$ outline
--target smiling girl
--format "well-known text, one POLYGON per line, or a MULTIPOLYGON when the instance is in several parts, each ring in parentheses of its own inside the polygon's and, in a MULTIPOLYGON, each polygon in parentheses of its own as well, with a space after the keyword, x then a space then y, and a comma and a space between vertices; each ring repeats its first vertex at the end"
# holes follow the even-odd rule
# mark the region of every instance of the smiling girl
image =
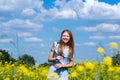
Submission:
POLYGON ((48 60, 49 62, 53 62, 51 66, 50 67, 49 71, 48 72, 48 76, 49 78, 52 74, 52 73, 56 72, 59 78, 62 78, 64 80, 68 80, 68 68, 73 66, 74 64, 72 60, 72 59, 74 52, 74 42, 72 34, 70 30, 66 29, 67 30, 63 30, 61 34, 60 40, 58 42, 56 41, 53 43, 50 54, 49 55, 48 60))

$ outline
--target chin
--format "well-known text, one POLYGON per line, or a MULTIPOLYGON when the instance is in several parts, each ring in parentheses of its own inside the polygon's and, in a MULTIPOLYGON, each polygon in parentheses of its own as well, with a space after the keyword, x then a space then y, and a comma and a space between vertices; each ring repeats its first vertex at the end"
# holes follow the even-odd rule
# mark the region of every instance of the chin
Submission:
POLYGON ((68 41, 64 41, 65 44, 69 42, 68 41))

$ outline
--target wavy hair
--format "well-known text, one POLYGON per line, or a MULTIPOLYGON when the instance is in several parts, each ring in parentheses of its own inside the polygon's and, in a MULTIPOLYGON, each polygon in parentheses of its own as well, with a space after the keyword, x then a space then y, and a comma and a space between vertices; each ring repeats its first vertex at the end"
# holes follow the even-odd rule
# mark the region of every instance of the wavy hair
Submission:
POLYGON ((64 32, 66 32, 70 35, 70 39, 66 45, 69 46, 69 53, 68 57, 71 58, 73 57, 74 51, 74 43, 73 36, 70 30, 66 29, 62 31, 59 43, 58 51, 61 56, 63 53, 64 41, 63 43, 62 36, 64 32))

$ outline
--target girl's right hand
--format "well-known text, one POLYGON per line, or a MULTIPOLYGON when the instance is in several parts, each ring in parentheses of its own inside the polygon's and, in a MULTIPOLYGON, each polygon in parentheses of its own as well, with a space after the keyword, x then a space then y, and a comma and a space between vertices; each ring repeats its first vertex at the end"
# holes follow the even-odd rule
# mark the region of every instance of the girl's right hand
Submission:
POLYGON ((57 56, 56 58, 57 60, 61 60, 62 58, 62 56, 57 56))

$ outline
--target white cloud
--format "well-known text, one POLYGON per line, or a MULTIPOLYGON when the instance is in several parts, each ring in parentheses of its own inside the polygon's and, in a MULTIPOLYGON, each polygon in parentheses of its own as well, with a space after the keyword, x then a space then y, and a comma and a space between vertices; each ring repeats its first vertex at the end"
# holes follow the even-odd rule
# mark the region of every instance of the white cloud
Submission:
POLYGON ((0 43, 9 43, 13 41, 12 39, 0 39, 0 43))
POLYGON ((55 18, 61 18, 65 19, 63 18, 68 19, 76 19, 77 18, 77 14, 76 9, 78 9, 79 7, 79 10, 82 4, 83 6, 82 1, 83 0, 75 0, 77 1, 71 0, 67 2, 66 0, 56 0, 55 3, 55 8, 57 8, 57 13, 55 13, 55 16, 59 16, 55 18))
POLYGON ((0 0, 0 11, 10 11, 14 9, 15 8, 17 7, 14 7, 15 3, 16 5, 15 0, 0 0))
POLYGON ((80 27, 76 28, 77 31, 81 31, 90 32, 119 32, 120 30, 120 25, 118 24, 106 23, 102 23, 97 25, 94 27, 80 27))
POLYGON ((41 0, 34 0, 36 1, 32 0, 0 0, 0 14, 1 12, 0 16, 5 17, 7 20, 13 18, 11 19, 20 18, 25 19, 25 18, 29 19, 33 18, 38 15, 40 11, 44 10, 43 5, 43 1, 41 0), (34 13, 34 17, 33 15, 34 13))
POLYGON ((98 45, 94 42, 85 42, 87 43, 83 43, 83 45, 88 46, 94 46, 98 45))
POLYGON ((38 21, 42 20, 46 21, 47 20, 51 20, 55 18, 70 19, 76 19, 79 15, 79 18, 89 19, 93 20, 97 19, 102 20, 103 18, 103 20, 107 19, 106 20, 110 19, 119 20, 120 18, 120 3, 119 3, 115 5, 111 5, 103 2, 99 2, 98 0, 87 0, 84 2, 81 0, 75 0, 77 1, 71 0, 68 1, 64 0, 56 0, 53 6, 53 7, 48 10, 43 7, 44 1, 38 0, 32 1, 34 0, 11 0, 3 1, 5 0, 0 0, 0 12, 8 12, 9 10, 9 14, 4 15, 1 14, 2 16, 7 18, 7 16, 5 15, 8 15, 12 17, 19 15, 20 16, 24 18, 27 17, 27 18, 32 16, 33 20, 40 20, 38 21))
POLYGON ((103 36, 90 36, 89 39, 105 39, 105 37, 103 36))
POLYGON ((0 0, 0 10, 10 11, 13 10, 20 10, 25 8, 29 8, 27 7, 32 8, 41 8, 43 4, 43 1, 41 0, 34 0, 36 1, 30 0, 0 0))
POLYGON ((75 46, 79 47, 80 46, 96 46, 98 44, 94 42, 86 42, 84 43, 75 43, 75 46))
POLYGON ((116 32, 120 31, 120 25, 116 24, 111 24, 103 23, 96 26, 97 31, 112 32, 116 32))
POLYGON ((23 16, 32 16, 36 13, 35 12, 33 9, 27 8, 23 10, 22 13, 23 16))
POLYGON ((77 31, 81 31, 90 32, 96 32, 98 30, 94 27, 80 27, 76 28, 77 31))
POLYGON ((25 38, 25 41, 28 42, 42 42, 43 40, 39 38, 35 37, 31 37, 29 38, 25 38))
POLYGON ((16 19, 12 20, 9 20, 11 21, 5 22, 0 24, 1 28, 3 28, 4 31, 9 31, 7 32, 12 31, 24 31, 22 30, 27 31, 40 31, 38 30, 42 29, 43 26, 40 24, 35 23, 29 20, 25 20, 16 19))
POLYGON ((103 2, 98 2, 98 0, 86 0, 86 2, 84 2, 84 4, 83 8, 79 8, 81 9, 77 10, 81 12, 78 12, 78 15, 83 18, 90 19, 94 19, 92 20, 97 19, 120 19, 120 12, 119 8, 120 8, 119 4, 115 5, 111 5, 103 2))
POLYGON ((82 46, 96 46, 98 44, 95 42, 86 42, 82 43, 81 44, 79 43, 75 43, 75 46, 79 46, 77 47, 82 46))
POLYGON ((36 22, 39 21, 52 21, 54 19, 55 13, 57 13, 58 10, 55 8, 53 8, 49 10, 42 9, 40 13, 37 14, 34 18, 34 19, 36 22))
POLYGON ((114 39, 119 39, 120 41, 120 36, 119 35, 117 36, 110 36, 107 38, 114 39))
POLYGON ((98 0, 87 0, 84 2, 81 1, 83 0, 75 0, 77 1, 71 0, 67 2, 64 0, 60 1, 62 0, 56 0, 55 5, 55 6, 59 6, 59 10, 68 9, 74 10, 77 16, 78 14, 80 18, 95 20, 97 19, 101 20, 100 19, 102 20, 103 18, 104 20, 107 19, 105 20, 110 19, 120 19, 120 9, 119 11, 120 7, 120 3, 119 3, 115 5, 111 5, 103 2, 99 2, 98 0))
POLYGON ((55 14, 56 18, 62 18, 65 19, 63 18, 68 19, 72 18, 73 19, 77 17, 76 12, 74 10, 68 9, 67 10, 63 10, 58 12, 55 14))
POLYGON ((32 36, 32 33, 28 32, 19 32, 18 35, 20 37, 27 37, 32 36))

